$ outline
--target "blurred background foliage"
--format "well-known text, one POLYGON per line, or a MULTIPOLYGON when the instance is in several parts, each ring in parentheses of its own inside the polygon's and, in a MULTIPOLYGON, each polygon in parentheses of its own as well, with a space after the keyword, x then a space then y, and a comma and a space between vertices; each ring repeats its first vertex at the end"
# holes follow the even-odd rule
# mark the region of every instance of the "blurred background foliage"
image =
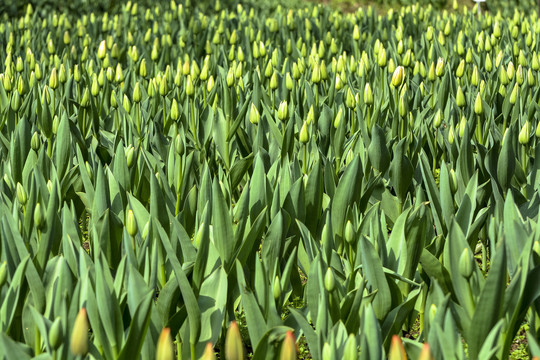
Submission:
MULTIPOLYGON (((424 6, 431 5, 440 9, 452 10, 453 0, 262 0, 222 0, 223 6, 231 8, 241 3, 245 6, 255 7, 260 10, 272 9, 281 4, 290 7, 297 7, 304 6, 306 2, 326 4, 347 11, 353 10, 361 6, 374 6, 376 10, 384 12, 393 7, 417 3, 424 6)), ((74 0, 70 1, 58 0, 5 0, 0 2, 0 15, 6 17, 19 16, 29 3, 39 12, 47 13, 53 11, 61 12, 86 13, 92 13, 113 12, 125 2, 125 0, 74 0)), ((499 11, 506 16, 512 16, 515 10, 526 11, 538 8, 539 0, 486 0, 484 6, 488 11, 495 13, 499 11)), ((213 8, 214 0, 201 0, 195 1, 191 0, 192 5, 206 11, 213 8)), ((169 4, 170 0, 136 0, 140 5, 149 6, 160 2, 169 4)), ((475 4, 473 0, 457 0, 460 11, 464 6, 471 7, 475 4)))

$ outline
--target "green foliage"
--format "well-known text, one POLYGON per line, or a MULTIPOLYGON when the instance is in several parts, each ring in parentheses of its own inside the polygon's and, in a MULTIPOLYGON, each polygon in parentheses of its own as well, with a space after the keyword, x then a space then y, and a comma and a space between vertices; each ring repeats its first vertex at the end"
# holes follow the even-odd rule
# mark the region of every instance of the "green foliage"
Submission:
POLYGON ((48 12, 40 7, 27 7, 21 15, 0 23, 0 358, 72 358, 83 356, 100 359, 167 358, 212 358, 212 348, 222 357, 237 358, 246 351, 255 359, 293 358, 297 339, 302 353, 318 359, 441 358, 507 359, 517 336, 529 345, 519 351, 539 356, 540 240, 539 204, 540 72, 538 16, 519 13, 513 18, 471 12, 439 13, 432 7, 406 7, 379 17, 371 8, 345 14, 318 5, 301 8, 246 4, 129 3, 105 12, 76 16, 66 10, 48 12))

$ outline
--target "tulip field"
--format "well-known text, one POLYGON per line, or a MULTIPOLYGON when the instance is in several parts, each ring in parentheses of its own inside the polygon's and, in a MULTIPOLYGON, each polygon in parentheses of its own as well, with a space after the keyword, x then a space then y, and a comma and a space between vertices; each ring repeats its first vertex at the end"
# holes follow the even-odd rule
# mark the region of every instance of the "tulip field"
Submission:
POLYGON ((366 7, 348 13, 313 3, 235 2, 174 1, 128 2, 90 12, 54 11, 28 5, 15 17, 0 12, 0 359, 256 359, 370 360, 375 359, 514 359, 540 356, 540 17, 533 11, 503 14, 457 6, 442 11, 429 5, 403 5, 382 13, 366 7))

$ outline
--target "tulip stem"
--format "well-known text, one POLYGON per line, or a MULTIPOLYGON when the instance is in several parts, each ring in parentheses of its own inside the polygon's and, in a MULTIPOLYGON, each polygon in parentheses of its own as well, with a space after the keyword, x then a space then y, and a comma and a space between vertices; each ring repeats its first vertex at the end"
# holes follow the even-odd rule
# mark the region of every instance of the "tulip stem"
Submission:
POLYGON ((482 144, 482 131, 481 116, 479 115, 477 115, 477 121, 476 134, 477 140, 479 144, 482 144))
POLYGON ((435 133, 434 144, 433 163, 433 167, 432 172, 433 170, 433 174, 435 177, 435 172, 437 168, 437 157, 438 149, 437 138, 438 132, 436 128, 435 133))
POLYGON ((304 144, 303 149, 303 170, 304 174, 307 174, 307 144, 304 144))
POLYGON ((191 358, 192 360, 196 360, 197 359, 196 356, 196 351, 195 344, 193 343, 190 344, 191 354, 191 358))

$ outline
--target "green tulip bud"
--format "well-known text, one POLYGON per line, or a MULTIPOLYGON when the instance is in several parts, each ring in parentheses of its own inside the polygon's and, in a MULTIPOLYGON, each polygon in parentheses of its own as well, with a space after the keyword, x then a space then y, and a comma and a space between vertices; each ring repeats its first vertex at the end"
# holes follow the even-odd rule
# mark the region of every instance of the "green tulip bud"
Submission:
POLYGON ((458 86, 456 97, 456 103, 458 107, 462 108, 466 106, 466 101, 465 96, 461 88, 461 86, 458 86))
POLYGON ((392 80, 391 82, 392 86, 397 88, 398 87, 402 85, 404 81, 404 67, 402 66, 398 66, 393 73, 392 80))
POLYGON ((350 220, 348 220, 345 226, 344 237, 345 241, 349 244, 353 244, 355 241, 355 230, 354 232, 353 226, 350 220))
POLYGON ((135 157, 135 151, 134 147, 130 145, 126 150, 125 153, 128 168, 131 168, 133 164, 135 157))
POLYGON ((122 104, 125 111, 128 113, 131 111, 131 104, 128 97, 124 94, 123 100, 123 104, 122 104))
POLYGON ((405 102, 405 97, 402 95, 400 95, 398 103, 398 109, 399 115, 403 118, 405 117, 408 111, 408 105, 406 101, 405 102))
POLYGON ((470 46, 467 50, 466 56, 465 60, 467 64, 471 64, 473 59, 472 58, 472 52, 470 46))
POLYGON ((207 82, 207 91, 209 92, 213 89, 214 85, 214 79, 212 75, 211 75, 207 82))
POLYGON ((36 152, 39 150, 40 146, 40 140, 38 132, 37 131, 33 133, 31 140, 31 148, 36 152))
POLYGON ((244 349, 240 332, 236 321, 232 321, 227 332, 225 343, 225 358, 229 360, 244 360, 244 349))
POLYGON ((20 56, 17 58, 16 65, 16 70, 19 74, 20 73, 24 70, 24 66, 22 58, 20 56))
POLYGON ((258 110, 254 104, 252 102, 250 109, 249 116, 249 120, 252 124, 256 125, 259 123, 260 115, 258 110))
POLYGON ((485 59, 484 68, 485 66, 486 71, 491 72, 493 67, 492 64, 491 58, 488 54, 485 59))
POLYGON ((475 114, 480 115, 484 113, 482 98, 480 92, 479 92, 476 97, 474 105, 474 110, 475 114))
POLYGON ((171 106, 170 113, 171 118, 174 122, 175 121, 179 119, 179 108, 176 99, 173 99, 171 106))
POLYGON ((346 97, 346 105, 348 108, 353 109, 356 107, 356 101, 354 96, 352 92, 350 87, 348 87, 346 97))
POLYGON ((518 138, 518 140, 521 145, 527 145, 529 142, 530 134, 531 130, 531 126, 529 121, 527 120, 521 129, 518 138))
POLYGON ((478 86, 479 82, 479 75, 477 66, 475 65, 473 69, 472 75, 471 78, 471 84, 474 86, 478 86))
POLYGON ((51 69, 51 74, 49 80, 49 87, 54 90, 55 89, 58 87, 58 81, 57 72, 56 68, 53 67, 52 71, 51 69))
POLYGON ((532 73, 531 69, 529 68, 527 72, 527 80, 529 87, 533 87, 535 84, 536 83, 534 75, 532 73))
POLYGON ((459 263, 459 269, 460 275, 467 279, 469 279, 472 275, 474 270, 473 265, 474 267, 474 260, 472 256, 471 252, 469 248, 465 248, 460 256, 459 263))
POLYGON ((103 60, 105 58, 107 50, 106 45, 106 41, 104 40, 103 39, 99 45, 98 49, 97 56, 100 60, 103 60))
POLYGON ((280 298, 282 290, 281 288, 279 276, 276 275, 275 280, 274 278, 273 293, 274 299, 277 300, 280 298))
POLYGON ((522 85, 524 81, 524 78, 523 69, 522 65, 518 65, 518 67, 516 71, 516 80, 517 84, 522 85))
POLYGON ((16 188, 17 198, 19 203, 23 206, 25 206, 27 202, 28 199, 27 194, 22 184, 18 183, 17 182, 16 188))
POLYGON ((330 267, 328 267, 326 273, 325 272, 324 283, 325 289, 330 293, 334 291, 335 287, 335 277, 333 271, 330 267))
POLYGON ((454 131, 454 126, 452 126, 454 125, 450 126, 448 133, 448 140, 451 145, 452 143, 453 145, 455 136, 454 131))
POLYGON ((285 79, 286 88, 290 91, 292 91, 294 83, 294 82, 289 72, 287 72, 286 75, 286 81, 285 79))
POLYGON ((435 81, 436 77, 436 75, 435 64, 432 62, 429 69, 428 76, 428 80, 433 81, 435 81))
POLYGON ((412 51, 409 49, 408 49, 405 54, 403 58, 402 63, 404 67, 408 67, 411 65, 413 54, 412 56, 412 51))
POLYGON ((126 221, 126 229, 129 235, 132 237, 136 236, 138 229, 135 217, 133 211, 130 209, 127 214, 126 221))
POLYGON ((343 360, 358 360, 358 347, 355 335, 354 334, 350 334, 345 344, 345 346, 343 354, 343 360))
POLYGON ((234 84, 234 74, 233 69, 234 68, 230 67, 226 76, 226 81, 227 85, 229 88, 233 86, 234 84))
POLYGON ((53 119, 52 127, 52 131, 54 135, 56 135, 58 130, 59 124, 59 119, 58 115, 55 115, 53 119))
POLYGON ((34 71, 35 71, 36 78, 37 80, 41 80, 42 78, 42 73, 40 65, 36 63, 34 71))
POLYGON ((466 129, 467 121, 466 123, 466 118, 463 116, 462 116, 459 124, 459 128, 458 135, 462 138, 466 129))
POLYGON ((185 149, 184 142, 180 134, 177 134, 175 138, 174 145, 175 151, 179 156, 183 156, 185 149))
POLYGON ((515 83, 512 91, 510 95, 510 100, 509 98, 510 104, 514 105, 516 103, 519 91, 519 84, 517 83, 515 83))
POLYGON ((134 103, 140 103, 142 98, 142 95, 139 82, 138 81, 135 85, 132 98, 134 103))
POLYGON ((437 76, 438 77, 439 77, 443 76, 444 72, 444 60, 443 58, 439 57, 437 63, 435 72, 437 76))
MULTIPOLYGON (((166 96, 168 92, 168 84, 167 80, 165 76, 164 75, 161 79, 159 86, 159 94, 162 96, 166 96)), ((186 87, 186 93, 189 95, 193 94, 192 93, 190 94, 188 89, 186 87)), ((188 85, 189 87, 190 77, 190 76, 188 76, 188 85)), ((191 85, 192 87, 194 86, 192 85, 191 85)))
POLYGON ((499 93, 502 97, 506 97, 507 92, 506 90, 506 86, 502 84, 501 84, 498 91, 499 93))
POLYGON ((340 90, 342 89, 344 85, 343 86, 343 81, 342 81, 340 76, 338 75, 336 75, 335 82, 335 89, 339 91, 340 90))
MULTIPOLYGON (((188 75, 187 79, 186 90, 186 94, 191 97, 194 95, 195 91, 191 75, 188 75)), ((162 91, 162 87, 164 86, 160 86, 160 94, 162 91)), ((162 84, 167 81, 163 80, 162 79, 162 84)), ((228 80, 228 75, 227 77, 227 82, 228 80)))
POLYGON ((334 119, 334 126, 336 129, 338 128, 343 116, 343 109, 344 108, 340 107, 334 119))
POLYGON ((276 71, 272 71, 272 74, 270 80, 270 89, 272 90, 276 90, 278 87, 278 80, 277 73, 276 71))
POLYGON ((287 101, 281 101, 278 108, 278 118, 282 121, 283 121, 287 120, 288 116, 288 106, 287 101))
POLYGON ((80 356, 84 357, 88 352, 89 348, 88 339, 88 330, 89 326, 86 309, 82 307, 75 320, 73 331, 71 337, 71 342, 70 346, 72 354, 76 356, 80 356))
POLYGON ((118 106, 116 97, 116 93, 114 89, 111 91, 110 102, 112 107, 116 109, 118 106))
POLYGON ((507 70, 508 79, 511 80, 513 79, 515 72, 515 68, 512 62, 510 61, 508 65, 507 70))
POLYGON ((379 50, 378 59, 378 66, 382 68, 383 68, 387 65, 387 61, 386 52, 384 48, 384 47, 381 46, 381 49, 379 50))
POLYGON ((449 175, 449 179, 450 187, 452 194, 454 194, 457 192, 458 186, 457 177, 455 172, 454 169, 450 169, 449 175))
POLYGON ((40 230, 45 226, 46 219, 45 218, 43 212, 42 212, 40 203, 37 203, 34 210, 34 223, 37 229, 40 230))
POLYGON ((443 117, 442 111, 439 109, 435 116, 433 123, 433 126, 436 128, 434 129, 438 129, 442 123, 443 117))
POLYGON ((57 317, 54 322, 53 322, 49 331, 48 337, 50 346, 53 350, 57 350, 62 344, 63 340, 63 330, 61 321, 60 317, 57 317))
POLYGON ((373 93, 369 84, 370 83, 366 83, 364 91, 364 103, 367 105, 372 105, 374 101, 373 93))
POLYGON ((316 84, 318 84, 321 80, 321 68, 318 62, 317 61, 314 65, 312 73, 311 81, 316 84))
POLYGON ((356 23, 353 29, 353 39, 357 41, 358 40, 360 39, 360 32, 359 28, 357 24, 356 23))
POLYGON ((308 143, 310 135, 309 132, 309 130, 307 122, 304 122, 299 135, 299 141, 304 145, 308 143))
POLYGON ((139 75, 144 78, 146 78, 147 74, 147 71, 146 62, 144 58, 141 61, 139 68, 139 75))

